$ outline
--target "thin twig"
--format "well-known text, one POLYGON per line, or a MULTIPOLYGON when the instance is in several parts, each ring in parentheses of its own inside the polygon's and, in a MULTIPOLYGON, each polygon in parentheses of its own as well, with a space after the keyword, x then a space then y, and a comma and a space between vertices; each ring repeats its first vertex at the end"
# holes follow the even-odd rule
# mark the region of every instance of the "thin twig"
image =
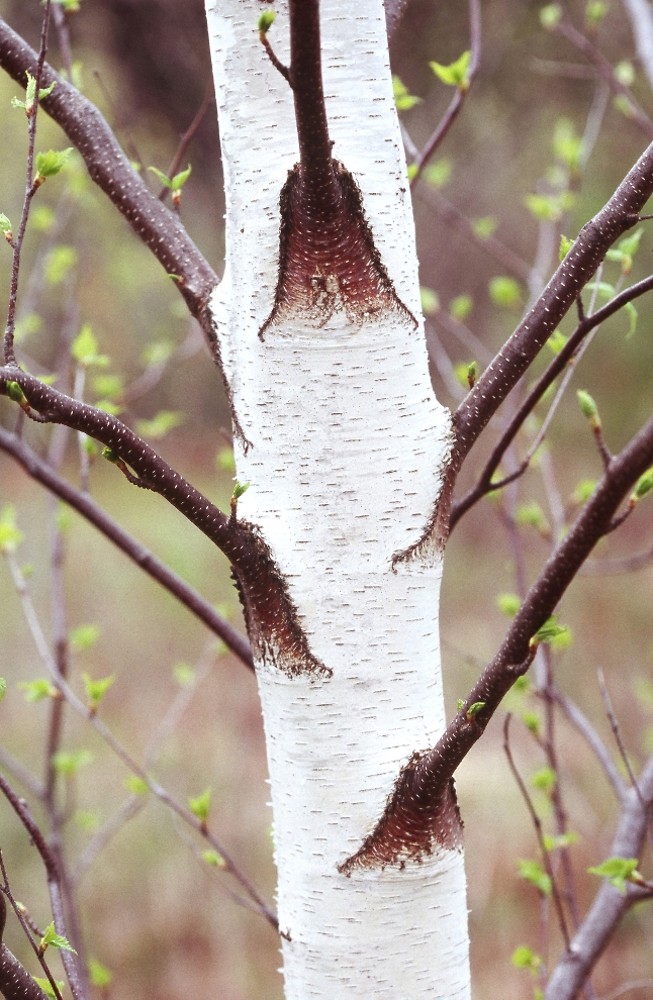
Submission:
POLYGON ((600 667, 597 672, 599 686, 601 693, 606 713, 619 753, 629 777, 631 784, 643 806, 644 801, 631 765, 630 760, 621 736, 620 726, 613 708, 605 677, 603 670, 600 667))
POLYGON ((509 737, 509 728, 512 714, 508 713, 504 721, 503 732, 503 747, 511 772, 516 783, 531 819, 540 850, 544 869, 550 880, 552 896, 558 919, 559 927, 566 945, 568 947, 570 939, 562 903, 558 889, 549 851, 546 845, 541 821, 513 758, 509 737))
POLYGON ((249 669, 253 671, 253 659, 247 639, 234 628, 195 590, 178 576, 143 545, 134 538, 89 496, 78 490, 60 476, 21 439, 0 427, 0 448, 14 457, 29 475, 74 509, 145 572, 170 593, 208 627, 249 669))
POLYGON ((477 74, 480 65, 481 45, 481 13, 480 0, 468 0, 470 28, 470 45, 471 55, 465 86, 458 86, 442 119, 420 152, 417 160, 413 165, 414 172, 411 177, 411 187, 415 186, 428 163, 440 145, 458 116, 461 110, 468 92, 477 74))
POLYGON ((556 687, 553 690, 552 694, 556 702, 569 721, 583 737, 588 744, 601 767, 619 802, 624 803, 627 790, 626 786, 605 744, 594 727, 577 705, 556 687))

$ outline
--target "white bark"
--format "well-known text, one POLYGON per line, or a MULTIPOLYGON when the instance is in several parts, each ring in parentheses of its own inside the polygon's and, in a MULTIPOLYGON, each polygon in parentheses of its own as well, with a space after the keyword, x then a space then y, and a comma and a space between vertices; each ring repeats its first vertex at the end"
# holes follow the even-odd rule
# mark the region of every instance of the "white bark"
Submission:
MULTIPOLYGON (((226 273, 213 302, 221 349, 238 419, 251 447, 236 442, 238 480, 252 484, 238 505, 238 516, 257 526, 286 582, 311 652, 327 671, 289 676, 281 655, 263 657, 257 668, 267 738, 279 883, 278 900, 287 999, 460 1000, 469 996, 465 887, 461 851, 438 846, 420 860, 340 874, 338 866, 357 851, 379 819, 400 770, 414 751, 431 747, 444 727, 438 636, 438 608, 441 561, 436 546, 426 546, 420 557, 393 565, 393 556, 420 541, 433 512, 451 445, 450 416, 435 400, 429 379, 422 325, 416 330, 407 312, 387 309, 379 320, 353 321, 338 310, 321 326, 285 319, 258 335, 272 308, 277 277, 280 191, 298 156, 291 90, 265 55, 255 26, 261 5, 249 0, 206 0, 228 200, 226 273)), ((335 156, 356 178, 376 246, 400 300, 418 317, 419 295, 413 226, 402 147, 392 100, 382 0, 322 0, 325 95, 335 156)), ((288 15, 284 0, 269 38, 279 59, 288 62, 288 15)))

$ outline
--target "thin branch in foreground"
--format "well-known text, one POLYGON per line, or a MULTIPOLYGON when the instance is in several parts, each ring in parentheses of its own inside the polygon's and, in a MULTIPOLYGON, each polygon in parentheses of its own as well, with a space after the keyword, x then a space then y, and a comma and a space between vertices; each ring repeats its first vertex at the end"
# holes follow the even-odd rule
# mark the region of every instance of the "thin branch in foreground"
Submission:
MULTIPOLYGON (((207 841, 224 862, 223 870, 233 876, 250 898, 254 907, 274 928, 278 928, 276 917, 254 885, 221 842, 201 819, 182 804, 150 774, 145 766, 140 765, 94 710, 79 698, 65 678, 60 675, 29 594, 25 578, 13 554, 6 551, 5 555, 21 602, 25 619, 40 658, 49 674, 58 693, 74 711, 89 723, 124 766, 146 786, 155 797, 207 841)), ((59 887, 60 874, 56 859, 41 832, 32 819, 26 804, 14 797, 21 809, 19 815, 28 829, 46 865, 55 921, 59 918, 63 927, 63 912, 59 887)), ((0 780, 0 790, 6 790, 0 780)))
POLYGON ((50 12, 50 0, 47 0, 42 20, 41 29, 40 45, 33 78, 34 98, 25 101, 25 111, 28 121, 28 142, 26 160, 25 194, 17 232, 10 242, 13 251, 7 317, 4 338, 4 363, 9 364, 15 363, 14 339, 15 333, 15 318, 18 299, 18 287, 22 249, 31 207, 32 200, 38 188, 37 180, 34 175, 36 130, 40 100, 40 93, 46 55, 50 12))
POLYGON ((617 294, 607 305, 588 316, 582 315, 577 327, 558 354, 554 357, 516 411, 494 448, 475 484, 465 495, 452 504, 450 516, 450 530, 476 502, 489 493, 501 488, 522 473, 528 463, 505 479, 493 482, 492 478, 497 470, 506 451, 527 419, 548 389, 573 359, 587 336, 626 305, 653 289, 653 276, 649 276, 617 294))
POLYGON ((346 873, 358 867, 375 866, 377 857, 419 858, 433 849, 434 838, 452 821, 451 783, 454 772, 481 736, 502 700, 518 678, 526 673, 533 661, 538 645, 537 633, 551 616, 582 565, 599 540, 612 530, 615 512, 639 478, 653 463, 653 418, 611 462, 603 477, 567 534, 558 544, 535 583, 531 586, 496 655, 483 672, 434 748, 413 753, 398 776, 384 812, 357 852, 340 867, 346 873))
MULTIPOLYGON (((91 179, 102 189, 163 266, 167 274, 175 275, 177 288, 184 297, 192 314, 199 319, 207 336, 212 339, 205 312, 206 301, 218 281, 217 276, 188 235, 177 215, 171 211, 150 191, 142 178, 132 167, 107 123, 96 107, 45 62, 43 66, 41 87, 56 83, 53 92, 41 101, 42 109, 58 123, 85 160, 91 179)), ((0 65, 22 86, 26 86, 26 72, 37 74, 38 54, 0 16, 0 65)))
POLYGON ((414 171, 411 177, 411 188, 416 184, 428 163, 442 142, 461 111, 463 104, 471 86, 479 70, 481 51, 481 15, 480 0, 468 0, 470 27, 470 43, 471 57, 469 67, 464 86, 458 86, 442 119, 420 152, 416 162, 413 166, 414 171))
POLYGON ((621 182, 609 200, 593 219, 586 223, 570 250, 561 262, 541 295, 497 354, 491 364, 481 375, 457 411, 454 418, 457 436, 455 456, 450 475, 452 482, 461 464, 487 423, 520 379, 595 272, 610 246, 624 233, 640 221, 640 213, 653 192, 653 144, 651 144, 621 182))
POLYGON ((510 745, 509 732, 511 715, 507 713, 503 728, 503 747, 509 767, 530 816, 538 843, 545 871, 550 881, 552 896, 558 919, 559 927, 566 945, 568 948, 570 939, 562 903, 551 861, 551 856, 545 842, 541 820, 534 806, 530 795, 515 763, 510 745))
POLYGON ((102 534, 206 625, 249 669, 253 671, 253 659, 248 641, 228 622, 195 590, 177 575, 142 544, 135 539, 88 495, 76 489, 60 476, 21 439, 0 427, 0 448, 12 456, 30 476, 79 513, 102 534))
MULTIPOLYGON (((544 1000, 575 1000, 622 918, 634 904, 649 897, 649 892, 629 885, 623 893, 604 880, 578 930, 554 969, 544 992, 544 1000)), ((638 779, 641 800, 634 788, 627 790, 625 803, 608 854, 613 857, 640 858, 650 821, 650 811, 653 804, 653 757, 648 760, 638 779)))

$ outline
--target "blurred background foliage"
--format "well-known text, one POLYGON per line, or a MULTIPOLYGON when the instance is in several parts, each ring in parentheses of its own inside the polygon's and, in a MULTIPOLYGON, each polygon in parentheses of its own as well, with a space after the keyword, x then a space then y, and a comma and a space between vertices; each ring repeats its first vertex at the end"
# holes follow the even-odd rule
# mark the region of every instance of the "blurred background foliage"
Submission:
MULTIPOLYGON (((572 238, 603 203, 653 135, 570 40, 541 26, 541 4, 524 0, 483 0, 482 65, 460 115, 413 194, 434 380, 440 400, 457 406, 470 361, 483 369, 553 271, 562 234, 572 238)), ((182 802, 212 787, 211 825, 270 900, 273 896, 263 739, 254 681, 189 614, 72 512, 64 513, 5 456, 0 456, 0 506, 13 505, 23 538, 17 553, 46 635, 52 632, 53 581, 51 550, 57 531, 63 532, 66 624, 73 637, 72 686, 83 693, 81 673, 116 678, 101 706, 101 716, 137 760, 148 759, 155 776, 182 802)), ((87 401, 109 400, 179 471, 224 507, 232 490, 227 409, 217 372, 172 283, 87 175, 77 154, 61 176, 48 181, 36 199, 24 254, 19 303, 19 354, 33 371, 56 372, 62 385, 81 387, 87 401), (70 347, 86 324, 94 356, 75 366, 70 347)), ((114 974, 98 995, 116 1000, 280 999, 276 935, 233 897, 234 883, 201 860, 202 845, 159 803, 128 785, 128 771, 85 724, 69 712, 63 746, 93 755, 67 782, 62 806, 72 874, 78 881, 88 950, 114 974), (102 833, 123 810, 130 818, 107 840, 102 833)), ((500 499, 484 500, 465 517, 452 536, 446 564, 441 621, 449 712, 495 651, 507 623, 499 595, 519 593, 542 565, 553 540, 577 508, 584 483, 600 475, 600 460, 574 389, 587 388, 598 402, 608 443, 617 450, 651 412, 651 300, 641 298, 634 316, 620 313, 602 327, 582 362, 530 471, 500 499)), ((158 191, 151 165, 165 172, 211 84, 202 0, 84 0, 69 21, 77 77, 85 94, 101 108, 127 152, 158 191)), ((560 945, 548 903, 519 872, 519 860, 538 857, 534 833, 502 750, 502 718, 497 718, 459 773, 458 786, 466 829, 475 996, 480 1000, 529 997, 538 978, 510 962, 519 944, 552 961, 560 945)), ((597 676, 602 668, 635 767, 653 747, 652 706, 651 561, 634 573, 586 573, 574 585, 559 610, 569 638, 552 656, 557 678, 614 750, 597 676)), ((65 471, 75 483, 86 465, 92 495, 133 533, 237 623, 240 615, 225 560, 162 499, 137 491, 74 434, 65 434, 65 471)), ((393 70, 413 100, 402 114, 409 149, 423 147, 453 95, 428 66, 453 62, 470 45, 467 4, 413 0, 392 45, 393 70)), ((556 723, 559 785, 577 842, 571 850, 581 913, 599 884, 584 872, 607 853, 617 810, 602 773, 580 736, 563 721, 556 723)), ((1 566, 2 666, 9 690, 0 708, 1 748, 40 777, 49 700, 31 703, 22 684, 43 675, 9 571, 1 566)), ((215 107, 210 104, 186 151, 193 173, 184 188, 180 213, 194 240, 219 272, 223 253, 223 199, 215 107)), ((623 3, 572 0, 559 10, 585 35, 652 118, 653 105, 623 3)), ((653 998, 652 913, 643 907, 631 912, 596 971, 596 995, 653 998)), ((49 920, 42 870, 9 806, 0 802, 0 841, 14 891, 41 924, 49 920)), ((24 187, 25 119, 9 106, 17 86, 0 76, 0 211, 17 221, 24 187)), ((538 737, 522 721, 544 716, 542 700, 527 690, 511 695, 513 749, 527 783, 547 763, 538 737)), ((605 262, 597 301, 650 272, 653 230, 644 222, 637 255, 605 262)), ((640 554, 650 545, 651 514, 643 509, 598 549, 596 562, 640 554)), ((3 0, 2 15, 36 47, 42 10, 36 0, 3 0)), ((517 402, 509 401, 467 463, 460 490, 471 483, 517 402)), ((66 137, 42 114, 37 148, 63 148, 66 137)), ((548 833, 554 829, 547 782, 532 792, 548 833)), ((513 468, 547 411, 543 405, 504 468, 513 468)), ((37 425, 26 429, 30 442, 46 452, 53 432, 37 425)), ((6 297, 11 256, 0 252, 0 288, 6 297)), ((2 400, 0 419, 13 427, 16 408, 2 400)), ((61 66, 56 34, 52 31, 49 60, 61 66)), ((13 927, 10 947, 27 954, 13 927)))

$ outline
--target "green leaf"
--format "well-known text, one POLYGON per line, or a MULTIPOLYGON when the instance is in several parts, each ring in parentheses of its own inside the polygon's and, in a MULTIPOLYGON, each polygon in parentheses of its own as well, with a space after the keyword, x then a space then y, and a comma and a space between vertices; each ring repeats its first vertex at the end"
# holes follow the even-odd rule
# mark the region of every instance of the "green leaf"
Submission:
POLYGON ((492 301, 497 307, 508 309, 514 308, 520 305, 522 298, 521 288, 518 281, 512 277, 508 276, 494 276, 489 283, 489 293, 492 301))
POLYGON ((189 663, 180 662, 173 667, 173 676, 175 681, 180 687, 185 688, 191 687, 195 681, 196 671, 189 663))
POLYGON ((535 711, 527 711, 522 714, 521 719, 526 729, 535 735, 539 735, 541 731, 541 716, 535 711))
POLYGON ((635 69, 633 63, 629 60, 621 60, 614 68, 614 74, 619 83, 626 87, 632 87, 636 79, 635 69))
POLYGON ((560 238, 559 253, 559 260, 562 261, 566 256, 573 245, 574 241, 568 237, 563 234, 560 238))
POLYGON ((623 274, 630 274, 633 264, 633 260, 638 250, 643 231, 642 229, 638 229, 629 236, 623 239, 613 248, 608 251, 606 255, 608 260, 620 263, 623 274))
POLYGON ((552 352, 555 355, 559 354, 560 352, 566 344, 568 338, 558 329, 556 329, 547 341, 547 346, 552 352))
POLYGON ((572 500, 577 504, 583 504, 591 497, 596 487, 596 480, 590 479, 582 479, 577 485, 572 495, 572 500))
POLYGON ((422 178, 430 185, 435 188, 440 189, 446 186, 450 179, 453 171, 453 166, 451 160, 446 158, 439 158, 425 168, 422 173, 422 178))
POLYGON ((49 284, 56 285, 61 284, 78 262, 78 251, 72 246, 63 244, 54 247, 47 256, 44 268, 44 273, 46 280, 49 284))
POLYGON ((420 290, 421 307, 424 314, 428 315, 432 315, 438 312, 440 307, 438 294, 432 289, 421 285, 420 290))
POLYGON ((4 699, 6 695, 7 689, 7 685, 5 677, 0 676, 0 700, 4 699))
MULTIPOLYGON (((34 976, 34 980, 48 998, 52 998, 52 1000, 56 1000, 56 995, 48 979, 34 976)), ((63 994, 65 989, 65 985, 64 981, 54 980, 61 996, 63 994)))
POLYGON ((91 710, 95 710, 107 692, 115 682, 115 675, 109 675, 102 678, 92 678, 88 673, 84 672, 82 678, 84 684, 88 706, 91 710))
POLYGON ((250 486, 250 482, 242 483, 236 481, 234 487, 232 495, 232 499, 237 500, 244 495, 244 493, 248 490, 250 486))
POLYGON ((150 790, 146 781, 138 775, 129 775, 125 780, 125 786, 130 793, 134 795, 143 796, 147 794, 150 790))
POLYGON ((39 950, 42 955, 48 947, 52 947, 56 949, 63 950, 76 954, 75 950, 66 938, 56 932, 54 922, 51 922, 45 929, 39 945, 39 950))
POLYGON ((210 811, 212 793, 210 788, 206 788, 202 793, 195 797, 188 798, 188 805, 190 810, 193 814, 203 825, 207 822, 210 811))
POLYGON ((490 216, 486 216, 472 220, 472 227, 475 234, 480 240, 487 240, 493 235, 497 228, 497 222, 495 218, 490 216))
POLYGON ((137 431, 141 436, 153 439, 161 439, 184 422, 185 416, 182 411, 161 410, 152 419, 141 419, 135 422, 137 431))
POLYGON ((73 151, 73 147, 69 147, 61 151, 53 150, 37 153, 35 161, 37 174, 37 178, 45 179, 56 175, 63 169, 73 151))
POLYGON ((148 366, 156 366, 163 365, 171 357, 175 350, 175 346, 173 342, 166 340, 160 340, 149 344, 144 348, 142 356, 144 363, 148 366))
POLYGON ((30 681, 20 682, 18 687, 25 692, 25 700, 31 703, 36 703, 45 699, 58 697, 59 692, 49 680, 45 678, 41 678, 30 681))
POLYGON ((589 422, 593 429, 597 429, 601 427, 601 422, 597 405, 590 393, 584 390, 577 390, 577 400, 582 413, 589 422))
POLYGON ((91 957, 89 961, 89 970, 91 985, 99 989, 103 989, 109 986, 113 979, 113 975, 109 969, 96 959, 91 957))
POLYGON ((585 21, 589 28, 596 29, 609 11, 609 5, 607 0, 588 0, 585 11, 585 21))
POLYGON ((517 525, 524 527, 532 527, 544 534, 547 534, 549 530, 549 525, 540 505, 535 501, 531 501, 517 507, 515 518, 517 525))
POLYGON ((8 217, 4 213, 0 213, 0 232, 7 238, 12 238, 12 225, 8 217))
POLYGON ((192 171, 190 163, 186 169, 176 174, 171 178, 159 169, 153 166, 149 166, 148 169, 150 172, 154 173, 158 180, 168 189, 174 192, 179 192, 183 187, 190 176, 192 171))
POLYGON ((207 849, 203 851, 201 856, 207 864, 218 869, 224 869, 226 866, 226 862, 220 853, 214 850, 207 849))
POLYGON ((638 871, 638 859, 613 856, 607 859, 598 866, 592 866, 587 869, 588 873, 607 879, 612 885, 622 893, 626 893, 626 882, 637 882, 642 880, 641 876, 638 871))
POLYGON ((473 307, 473 298, 467 294, 461 294, 453 298, 449 304, 449 312, 451 316, 459 322, 463 322, 468 318, 472 311, 473 307))
POLYGON ((543 838, 545 849, 550 852, 561 849, 565 849, 579 842, 579 835, 571 830, 565 833, 557 835, 546 834, 543 838))
POLYGON ((632 496, 634 500, 638 501, 644 498, 653 488, 653 466, 640 476, 634 488, 632 496))
POLYGON ((466 718, 469 720, 473 718, 481 712, 486 705, 486 701, 477 701, 470 705, 466 712, 466 718))
POLYGON ((535 887, 542 896, 549 896, 551 892, 552 886, 551 878, 544 870, 539 862, 532 860, 519 860, 519 873, 520 877, 527 881, 535 887))
POLYGON ((521 601, 518 595, 513 593, 502 593, 497 596, 496 601, 498 608, 505 614, 510 617, 514 617, 518 611, 521 605, 521 601))
POLYGON ((533 787, 548 794, 550 794, 556 786, 557 780, 556 772, 550 767, 544 766, 534 772, 531 778, 531 782, 533 787))
POLYGON ((560 217, 559 211, 555 205, 555 195, 545 195, 534 193, 524 195, 524 203, 532 215, 536 218, 542 221, 557 221, 560 217))
POLYGON ((17 549, 23 539, 23 533, 17 528, 16 517, 16 511, 14 505, 5 505, 0 511, 0 553, 7 554, 13 554, 17 549))
POLYGON ((515 949, 511 957, 511 963, 515 968, 528 969, 536 973, 542 965, 542 958, 534 952, 530 947, 522 945, 515 949))
POLYGON ((396 75, 392 76, 393 93, 396 107, 398 112, 410 110, 421 102, 421 98, 411 95, 402 80, 396 75))
POLYGON ((228 473, 232 475, 235 471, 235 461, 233 449, 229 447, 224 447, 218 453, 216 459, 217 468, 224 472, 228 473))
POLYGON ((258 19, 258 29, 259 33, 265 35, 269 30, 276 18, 276 12, 271 9, 267 9, 262 11, 258 19))
POLYGON ((469 86, 469 75, 471 63, 471 51, 467 50, 460 55, 455 61, 447 65, 441 64, 435 61, 430 61, 429 64, 432 71, 441 82, 448 86, 454 86, 463 91, 467 90, 469 86))
POLYGON ((71 343, 71 355, 76 362, 83 367, 90 367, 91 365, 104 364, 108 362, 106 356, 98 355, 98 343, 90 325, 87 323, 81 327, 80 331, 71 343))
POLYGON ((85 652, 92 648, 98 641, 100 634, 100 630, 98 626, 91 623, 79 625, 70 631, 70 645, 75 652, 85 652))
POLYGON ((583 144, 582 137, 577 134, 571 120, 565 117, 561 117, 555 122, 553 138, 553 151, 556 158, 573 174, 577 174, 580 168, 582 160, 583 144))
POLYGON ((552 30, 557 27, 562 17, 562 8, 560 4, 556 3, 552 3, 544 7, 540 11, 540 22, 543 27, 548 30, 552 30))
POLYGON ((563 634, 567 631, 567 627, 558 624, 554 616, 551 616, 530 640, 531 647, 543 643, 545 644, 550 643, 559 636, 563 634))
POLYGON ((60 775, 71 776, 75 774, 83 767, 91 763, 93 759, 91 752, 85 749, 73 751, 58 750, 52 757, 52 762, 55 769, 60 775))

